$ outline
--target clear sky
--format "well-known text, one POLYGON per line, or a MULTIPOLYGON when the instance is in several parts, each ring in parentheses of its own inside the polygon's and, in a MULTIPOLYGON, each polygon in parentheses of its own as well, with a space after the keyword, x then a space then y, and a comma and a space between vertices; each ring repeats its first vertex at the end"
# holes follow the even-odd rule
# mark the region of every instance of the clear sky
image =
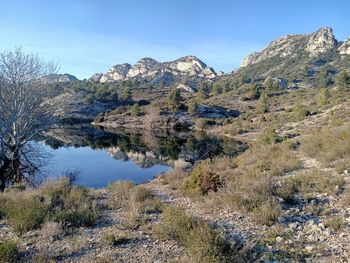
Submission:
POLYGON ((350 0, 240 0, 218 0, 214 1, 202 0, 60 0, 0 0, 0 52, 20 46, 26 51, 33 51, 46 59, 58 61, 61 73, 70 73, 80 78, 89 78, 94 72, 106 72, 112 65, 127 62, 133 64, 143 57, 152 57, 160 61, 173 60, 185 55, 196 55, 214 69, 228 72, 238 66, 243 58, 252 51, 260 50, 275 38, 288 34, 299 33, 311 33, 321 27, 328 26, 333 27, 337 40, 343 40, 350 35, 350 0))

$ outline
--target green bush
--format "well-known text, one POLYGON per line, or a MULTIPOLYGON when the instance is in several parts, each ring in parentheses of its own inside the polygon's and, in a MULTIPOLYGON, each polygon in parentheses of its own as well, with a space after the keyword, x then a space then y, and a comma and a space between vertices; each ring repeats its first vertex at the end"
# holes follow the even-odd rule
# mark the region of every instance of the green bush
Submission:
POLYGON ((41 196, 34 196, 18 195, 20 196, 11 197, 6 201, 5 206, 5 213, 9 220, 11 225, 21 234, 28 231, 39 228, 43 223, 48 212, 48 205, 46 204, 41 196))
POLYGON ((148 189, 144 187, 141 186, 136 188, 136 197, 135 197, 137 202, 142 202, 146 200, 152 199, 153 197, 153 196, 152 192, 148 189))
POLYGON ((222 184, 219 175, 209 170, 210 169, 203 164, 199 164, 199 165, 195 167, 187 179, 184 184, 184 190, 186 191, 190 191, 192 190, 197 191, 202 194, 206 194, 210 191, 214 191, 215 192, 219 189, 222 184))
POLYGON ((131 108, 131 111, 132 115, 136 117, 140 115, 141 112, 139 104, 135 103, 131 108))
POLYGON ((346 225, 342 217, 338 216, 334 216, 334 217, 329 218, 324 221, 324 225, 326 228, 330 228, 334 230, 335 231, 340 231, 344 229, 346 225))
POLYGON ((7 217, 11 225, 21 234, 28 231, 39 228, 46 221, 50 220, 62 223, 65 226, 77 227, 84 226, 89 226, 95 223, 98 217, 98 210, 95 203, 89 194, 88 189, 81 187, 73 187, 66 177, 57 181, 47 183, 39 189, 28 192, 11 192, 0 195, 0 215, 7 217))
POLYGON ((96 204, 92 202, 91 198, 88 193, 88 189, 81 187, 76 187, 71 190, 67 196, 64 201, 63 209, 59 212, 58 212, 55 219, 65 225, 73 227, 90 226, 94 224, 98 218, 98 210, 96 204))
POLYGON ((14 262, 16 259, 19 253, 16 243, 11 241, 4 241, 0 242, 0 262, 14 262))
POLYGON ((88 105, 92 104, 92 103, 94 100, 94 95, 90 94, 89 94, 85 96, 84 95, 83 101, 84 105, 88 105))
POLYGON ((270 128, 266 131, 260 136, 259 141, 263 144, 273 144, 277 143, 282 142, 284 138, 278 135, 274 129, 272 128, 270 128))
POLYGON ((114 207, 119 207, 124 203, 130 199, 130 194, 134 187, 135 189, 135 184, 131 181, 118 181, 112 184, 111 184, 107 187, 111 196, 110 200, 110 205, 114 207))
POLYGON ((162 223, 155 228, 155 233, 158 238, 162 240, 175 240, 186 248, 190 256, 192 262, 203 262, 207 263, 226 262, 235 262, 240 261, 240 256, 236 249, 227 241, 222 233, 213 229, 204 221, 187 214, 184 209, 176 207, 168 207, 164 210, 162 223))
POLYGON ((127 242, 129 239, 127 237, 123 236, 117 236, 117 237, 113 234, 109 233, 105 233, 103 237, 103 241, 105 245, 110 247, 123 243, 127 242))
POLYGON ((162 240, 167 240, 171 239, 176 241, 182 244, 184 244, 186 237, 197 222, 195 218, 187 214, 184 209, 171 207, 170 206, 165 208, 162 214, 163 218, 162 223, 155 229, 155 233, 158 238, 162 240))
POLYGON ((294 112, 297 118, 302 119, 306 117, 311 115, 310 109, 309 111, 305 105, 299 105, 301 104, 297 105, 293 108, 293 112, 294 112))

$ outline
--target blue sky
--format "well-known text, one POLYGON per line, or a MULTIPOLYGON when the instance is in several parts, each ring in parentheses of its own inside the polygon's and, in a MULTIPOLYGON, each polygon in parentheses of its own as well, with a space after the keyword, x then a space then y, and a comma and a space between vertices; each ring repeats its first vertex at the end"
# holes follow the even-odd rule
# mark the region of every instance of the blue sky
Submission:
POLYGON ((260 50, 271 41, 285 34, 302 33, 310 33, 321 27, 328 26, 333 27, 337 40, 343 40, 350 35, 350 0, 264 0, 250 0, 240 1, 219 0, 213 1, 201 0, 109 0, 62 0, 58 1, 36 0, 0 0, 0 52, 20 45, 26 51, 33 51, 46 59, 58 61, 61 73, 70 73, 80 78, 89 78, 94 72, 106 72, 111 65, 127 62, 133 64, 143 57, 152 57, 160 61, 170 61, 185 55, 195 55, 216 70, 230 71, 237 67, 243 58, 252 51, 260 50))

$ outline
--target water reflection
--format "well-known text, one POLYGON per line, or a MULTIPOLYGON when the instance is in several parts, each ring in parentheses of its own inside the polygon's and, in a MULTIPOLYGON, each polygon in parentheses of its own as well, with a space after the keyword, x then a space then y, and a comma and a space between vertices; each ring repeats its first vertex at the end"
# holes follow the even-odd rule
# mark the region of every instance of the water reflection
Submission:
MULTIPOLYGON (((40 140, 45 142, 46 145, 51 148, 54 156, 54 170, 61 169, 70 164, 70 168, 83 168, 83 175, 85 182, 88 177, 93 177, 94 182, 98 176, 99 186, 103 186, 109 182, 119 179, 128 179, 133 180, 138 183, 148 180, 159 173, 174 168, 184 168, 189 167, 198 160, 223 155, 233 156, 247 148, 244 144, 231 139, 225 139, 209 136, 203 133, 155 134, 151 132, 140 134, 135 134, 120 130, 105 130, 97 128, 87 124, 81 125, 56 127, 45 132, 40 140), (99 162, 95 163, 98 158, 99 162), (102 176, 107 177, 103 179, 102 176)), ((96 187, 96 181, 93 185, 86 183, 90 186, 96 187)))

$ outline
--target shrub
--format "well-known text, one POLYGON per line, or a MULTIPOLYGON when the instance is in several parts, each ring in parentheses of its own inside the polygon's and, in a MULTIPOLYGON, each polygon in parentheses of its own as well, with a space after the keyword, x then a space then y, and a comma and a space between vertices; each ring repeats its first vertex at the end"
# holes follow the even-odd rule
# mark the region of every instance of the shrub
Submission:
POLYGON ((330 172, 317 169, 313 169, 313 170, 301 173, 287 179, 282 182, 281 186, 276 189, 276 194, 282 198, 287 202, 293 203, 295 194, 299 193, 306 197, 310 194, 315 193, 323 193, 334 194, 337 190, 345 185, 345 181, 342 176, 334 175, 330 172))
POLYGON ((305 105, 299 105, 301 104, 297 105, 293 108, 293 112, 295 113, 296 117, 299 117, 297 118, 302 119, 310 115, 311 115, 311 113, 307 108, 305 105))
POLYGON ((34 195, 25 195, 24 194, 11 197, 6 201, 5 206, 5 212, 12 226, 21 234, 28 231, 39 228, 44 221, 46 216, 48 212, 48 206, 44 201, 42 197, 34 195))
POLYGON ((139 104, 135 103, 131 108, 131 111, 132 115, 136 117, 139 116, 141 111, 140 112, 140 108, 139 104))
POLYGON ((16 242, 11 241, 4 241, 0 242, 0 262, 11 262, 15 261, 19 253, 16 242))
POLYGON ((271 225, 275 222, 276 222, 278 218, 281 214, 281 208, 278 202, 273 200, 269 200, 262 203, 254 209, 253 208, 252 215, 254 220, 259 223, 263 225, 271 225))
POLYGON ((148 200, 153 198, 153 196, 152 192, 148 189, 144 187, 140 186, 141 187, 136 187, 135 198, 137 202, 142 202, 146 200, 148 200))
POLYGON ((342 176, 334 175, 330 172, 317 169, 312 170, 304 173, 299 174, 289 179, 294 181, 297 187, 298 192, 305 194, 312 193, 324 193, 333 194, 337 192, 339 188, 345 186, 345 181, 342 176))
POLYGON ((164 210, 162 223, 154 230, 157 237, 163 240, 169 240, 169 239, 177 241, 187 249, 192 262, 238 262, 240 257, 237 251, 225 238, 222 233, 214 230, 205 222, 186 213, 184 209, 176 207, 168 207, 164 210))
POLYGON ((183 244, 187 235, 197 222, 195 218, 187 214, 183 208, 173 207, 168 206, 164 210, 162 214, 163 216, 162 223, 155 229, 155 233, 158 238, 162 240, 166 240, 171 239, 183 244))
POLYGON ((71 190, 64 201, 64 207, 56 216, 56 220, 61 223, 65 225, 73 227, 90 226, 94 224, 98 218, 98 210, 96 204, 92 202, 91 198, 88 194, 87 189, 82 187, 76 187, 71 190))
POLYGON ((135 186, 135 184, 131 181, 118 181, 108 186, 108 189, 111 195, 111 202, 110 204, 115 207, 120 207, 125 201, 129 200, 131 191, 135 186))
POLYGON ((89 94, 85 96, 84 96, 83 100, 83 104, 85 105, 89 105, 92 104, 93 100, 94 102, 94 96, 93 94, 89 94))
POLYGON ((78 227, 83 226, 89 226, 95 223, 98 217, 98 210, 96 205, 91 198, 87 189, 82 187, 73 187, 66 177, 54 182, 48 182, 39 189, 28 192, 10 192, 0 196, 1 201, 0 208, 0 212, 9 219, 10 224, 21 234, 28 231, 39 228, 45 221, 49 222, 43 226, 43 235, 46 236, 50 235, 54 236, 60 231, 61 225, 66 226, 78 227))
POLYGON ((240 169, 252 174, 260 173, 265 172, 272 176, 281 176, 288 172, 298 169, 301 165, 300 161, 294 156, 293 151, 287 141, 280 144, 262 145, 252 145, 251 150, 242 154, 236 159, 236 163, 240 169))
POLYGON ((110 247, 113 246, 123 243, 127 242, 129 239, 127 237, 123 236, 117 236, 117 237, 113 234, 109 233, 105 233, 103 237, 103 241, 105 245, 110 247))
POLYGON ((58 237, 61 232, 61 227, 63 226, 59 223, 55 222, 47 222, 42 226, 41 231, 42 237, 45 239, 54 238, 58 237))
POLYGON ((269 128, 260 136, 259 141, 263 144, 275 144, 283 141, 284 138, 278 135, 274 129, 273 128, 269 128))
POLYGON ((206 194, 210 191, 212 191, 216 192, 222 184, 219 175, 209 170, 209 167, 202 163, 195 167, 187 179, 184 184, 184 190, 187 191, 192 190, 197 191, 202 194, 206 194))
POLYGON ((349 125, 343 125, 343 126, 331 128, 327 128, 320 130, 315 131, 310 135, 305 137, 301 142, 301 149, 310 156, 316 159, 322 163, 327 166, 335 166, 336 162, 340 162, 347 159, 349 155, 350 149, 350 138, 349 125))
POLYGON ((345 225, 343 218, 339 216, 334 216, 324 221, 324 225, 326 228, 330 228, 334 230, 335 231, 339 231, 343 229, 344 229, 345 225))

